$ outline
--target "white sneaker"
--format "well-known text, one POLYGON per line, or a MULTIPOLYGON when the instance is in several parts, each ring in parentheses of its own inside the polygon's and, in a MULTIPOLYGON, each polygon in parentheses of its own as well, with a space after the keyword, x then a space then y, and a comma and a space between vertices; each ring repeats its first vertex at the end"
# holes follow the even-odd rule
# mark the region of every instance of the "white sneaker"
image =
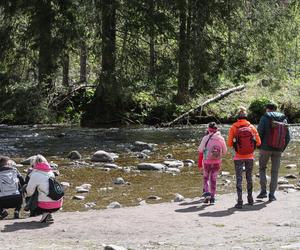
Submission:
POLYGON ((45 223, 47 219, 47 218, 50 213, 43 213, 40 221, 41 223, 45 223))

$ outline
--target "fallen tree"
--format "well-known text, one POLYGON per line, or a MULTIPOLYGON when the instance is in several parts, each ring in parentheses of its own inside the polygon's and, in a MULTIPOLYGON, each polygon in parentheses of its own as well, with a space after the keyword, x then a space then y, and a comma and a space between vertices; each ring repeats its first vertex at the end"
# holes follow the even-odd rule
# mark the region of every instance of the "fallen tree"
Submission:
POLYGON ((162 126, 168 127, 173 125, 179 121, 186 117, 192 113, 199 110, 200 108, 200 114, 201 114, 204 107, 210 103, 217 101, 232 93, 243 90, 245 87, 245 85, 241 85, 224 91, 215 96, 214 97, 207 100, 200 104, 196 107, 191 109, 178 117, 170 122, 162 124, 162 126))

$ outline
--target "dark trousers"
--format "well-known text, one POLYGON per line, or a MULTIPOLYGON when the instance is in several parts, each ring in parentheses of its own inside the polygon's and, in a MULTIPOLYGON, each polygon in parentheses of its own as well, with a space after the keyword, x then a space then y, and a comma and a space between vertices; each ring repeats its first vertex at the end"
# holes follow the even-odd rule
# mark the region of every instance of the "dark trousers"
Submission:
POLYGON ((242 189, 243 171, 243 167, 245 167, 246 176, 247 186, 248 197, 252 196, 253 185, 252 180, 253 160, 254 159, 246 159, 244 160, 234 160, 236 176, 236 186, 238 198, 238 202, 242 203, 243 202, 242 195, 242 189))
POLYGON ((23 199, 22 200, 22 195, 12 195, 14 196, 2 197, 0 199, 0 213, 2 213, 4 209, 9 208, 15 208, 15 211, 20 211, 22 205, 23 199))

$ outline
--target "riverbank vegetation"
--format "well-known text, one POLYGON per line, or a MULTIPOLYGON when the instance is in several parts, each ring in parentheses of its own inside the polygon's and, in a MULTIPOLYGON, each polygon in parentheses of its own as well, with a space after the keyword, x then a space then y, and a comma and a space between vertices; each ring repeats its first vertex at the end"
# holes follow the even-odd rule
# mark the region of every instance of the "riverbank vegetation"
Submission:
POLYGON ((198 123, 214 120, 226 123, 231 121, 237 107, 242 104, 250 108, 250 120, 257 121, 264 103, 270 100, 277 102, 292 122, 300 122, 299 95, 300 90, 299 73, 299 35, 300 9, 298 0, 266 0, 262 1, 250 0, 206 0, 202 1, 180 0, 173 1, 159 0, 113 0, 91 1, 71 0, 17 1, 0 1, 0 122, 12 124, 55 123, 79 123, 84 126, 98 126, 106 124, 160 124, 168 122, 200 103, 231 87, 245 84, 245 90, 233 94, 215 103, 211 103, 202 110, 191 115, 184 123, 198 123))

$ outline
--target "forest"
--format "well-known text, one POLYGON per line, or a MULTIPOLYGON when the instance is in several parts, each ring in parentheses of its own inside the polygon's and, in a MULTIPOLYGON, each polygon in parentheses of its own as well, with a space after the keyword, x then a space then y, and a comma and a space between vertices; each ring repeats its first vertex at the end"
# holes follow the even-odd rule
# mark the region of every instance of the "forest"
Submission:
MULTIPOLYGON (((149 124, 154 125, 169 122, 193 107, 211 97, 227 89, 245 84, 247 88, 253 89, 248 99, 240 98, 233 105, 247 104, 255 120, 266 102, 273 98, 286 113, 290 120, 296 122, 300 118, 299 97, 300 92, 299 71, 299 37, 300 17, 299 0, 102 0, 1 0, 0 5, 0 123, 11 124, 79 124, 83 126, 93 127, 107 125, 149 124)), ((231 114, 227 109, 227 114, 221 117, 212 105, 210 109, 194 113, 190 121, 197 123, 207 121, 201 117, 216 117, 222 122, 228 122, 231 114)))

